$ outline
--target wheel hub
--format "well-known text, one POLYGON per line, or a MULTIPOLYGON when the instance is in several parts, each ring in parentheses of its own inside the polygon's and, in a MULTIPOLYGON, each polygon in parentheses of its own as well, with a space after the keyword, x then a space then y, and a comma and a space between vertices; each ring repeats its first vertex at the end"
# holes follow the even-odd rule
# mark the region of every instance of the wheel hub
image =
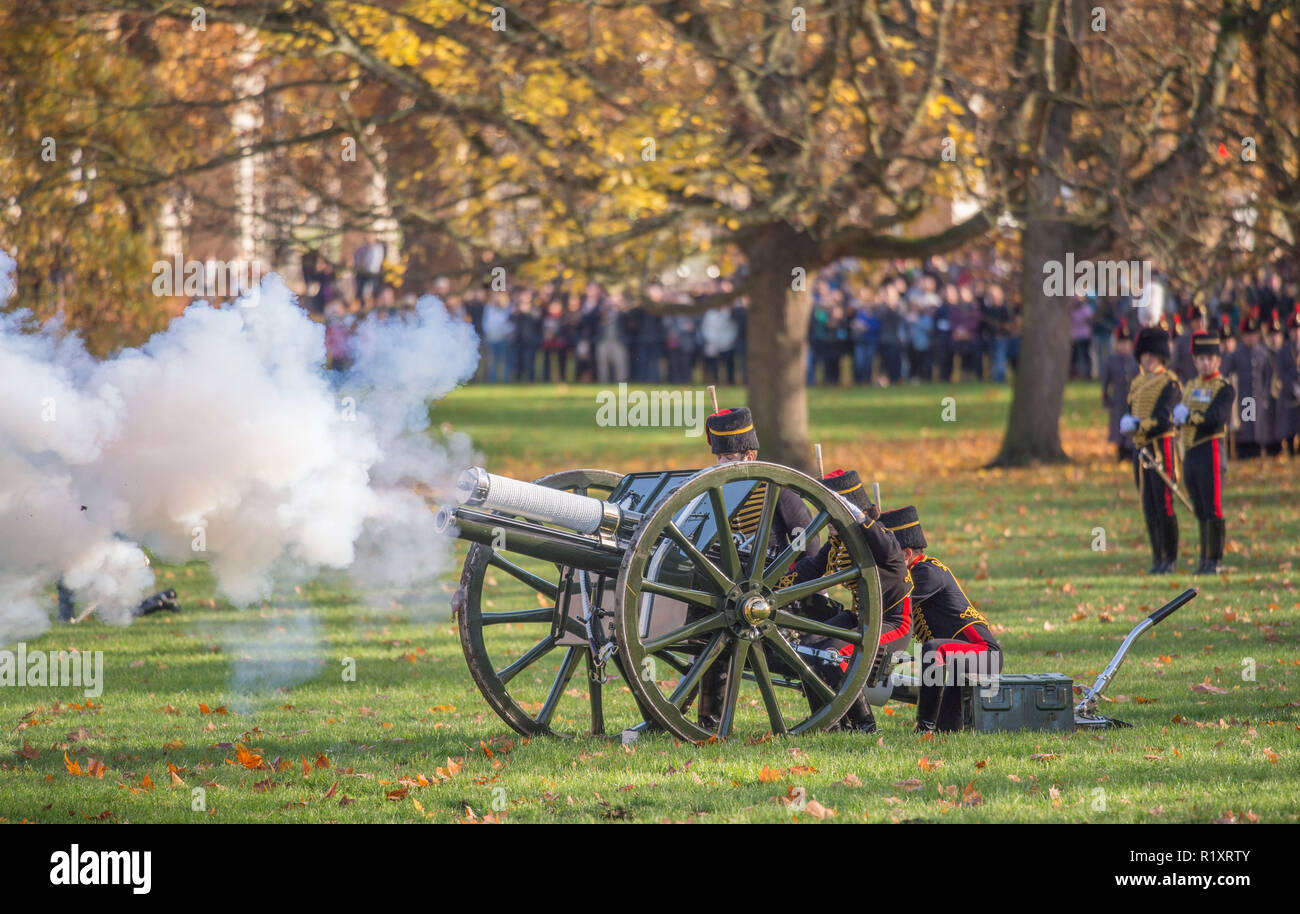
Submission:
POLYGON ((741 613, 745 620, 755 626, 770 619, 775 611, 775 608, 769 600, 761 594, 752 594, 741 603, 741 613))

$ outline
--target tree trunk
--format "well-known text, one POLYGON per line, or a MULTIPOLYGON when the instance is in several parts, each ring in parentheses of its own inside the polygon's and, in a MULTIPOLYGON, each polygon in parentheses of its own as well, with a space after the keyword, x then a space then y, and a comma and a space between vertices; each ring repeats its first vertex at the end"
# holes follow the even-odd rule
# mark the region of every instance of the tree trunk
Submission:
POLYGON ((1050 296, 1045 294, 1043 264, 1050 260, 1063 261, 1068 236, 1062 225, 1030 220, 1023 231, 1021 288, 1022 324, 1020 356, 1014 375, 1013 397, 1004 442, 992 466, 1023 466, 1038 463, 1059 463, 1069 460, 1061 445, 1059 428, 1070 358, 1070 296, 1050 296))
POLYGON ((814 474, 809 438, 806 381, 807 339, 812 303, 809 285, 818 266, 815 247, 809 239, 782 222, 764 230, 746 252, 753 283, 748 316, 746 374, 748 398, 761 444, 760 458, 814 474), (803 280, 795 290, 795 268, 803 268, 803 280))
MULTIPOLYGON (((1021 466, 1069 461, 1060 441, 1060 420, 1070 361, 1070 313, 1073 276, 1064 276, 1066 288, 1051 296, 1045 294, 1043 266, 1053 260, 1063 272, 1066 253, 1078 235, 1067 218, 1062 181, 1057 177, 1056 166, 1066 161, 1072 138, 1073 106, 1048 102, 1044 113, 1039 157, 1048 165, 1037 166, 1026 184, 1021 251, 1021 309, 1022 325, 1020 355, 1014 376, 1013 397, 1003 445, 992 466, 1021 466)), ((1087 6, 1082 0, 1065 0, 1053 25, 1048 20, 1041 28, 1054 30, 1054 40, 1043 48, 1052 57, 1044 63, 1056 74, 1059 92, 1072 92, 1081 63, 1078 48, 1071 36, 1084 34, 1087 6)))

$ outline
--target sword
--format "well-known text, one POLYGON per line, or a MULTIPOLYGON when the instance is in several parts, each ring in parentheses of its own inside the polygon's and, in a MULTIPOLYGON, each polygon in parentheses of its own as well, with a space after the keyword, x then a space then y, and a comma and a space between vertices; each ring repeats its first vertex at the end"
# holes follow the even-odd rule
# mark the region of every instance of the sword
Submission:
POLYGON ((1148 452, 1147 445, 1138 450, 1139 459, 1143 467, 1154 471, 1169 488, 1174 492, 1190 511, 1195 512, 1194 508, 1186 495, 1174 483, 1155 460, 1152 454, 1148 452))

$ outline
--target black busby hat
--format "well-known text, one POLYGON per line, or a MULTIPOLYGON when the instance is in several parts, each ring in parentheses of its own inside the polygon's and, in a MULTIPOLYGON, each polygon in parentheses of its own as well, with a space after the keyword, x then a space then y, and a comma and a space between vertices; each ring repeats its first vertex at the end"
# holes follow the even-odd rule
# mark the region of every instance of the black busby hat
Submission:
POLYGON ((1225 314, 1220 316, 1220 337, 1222 341, 1234 336, 1235 333, 1232 321, 1229 315, 1225 314))
POLYGON ((1218 336, 1212 332, 1198 331, 1192 336, 1192 355, 1220 355, 1220 341, 1218 336))
POLYGON ((897 541, 901 547, 908 548, 919 551, 925 548, 927 544, 915 506, 907 506, 881 513, 879 520, 888 529, 893 532, 897 541))
POLYGON ((1261 325, 1257 311, 1253 310, 1243 318, 1240 323, 1239 330, 1240 334, 1255 333, 1259 333, 1261 329, 1261 325))
POLYGON ((864 511, 868 509, 871 503, 865 491, 859 475, 856 471, 850 470, 836 469, 822 478, 822 483, 828 488, 864 511))
POLYGON ((1269 313, 1267 320, 1264 323, 1264 331, 1270 333, 1284 333, 1284 323, 1278 312, 1275 310, 1269 313))
POLYGON ((1116 327, 1114 333, 1114 337, 1116 341, 1121 341, 1132 340, 1133 336, 1131 330, 1126 322, 1122 321, 1116 327))
POLYGON ((1169 360, 1171 354, 1168 332, 1158 327, 1145 327, 1138 333, 1133 356, 1139 360, 1144 353, 1150 353, 1165 361, 1169 360))
POLYGON ((759 449, 759 442, 754 426, 750 410, 744 407, 733 409, 722 409, 708 417, 706 421, 706 433, 714 454, 733 453, 759 449))
POLYGON ((1191 305, 1184 310, 1182 317, 1183 322, 1189 325, 1194 321, 1204 321, 1204 314, 1199 306, 1191 305))
POLYGON ((1286 323, 1286 326, 1291 329, 1300 329, 1300 304, 1297 304, 1286 323))

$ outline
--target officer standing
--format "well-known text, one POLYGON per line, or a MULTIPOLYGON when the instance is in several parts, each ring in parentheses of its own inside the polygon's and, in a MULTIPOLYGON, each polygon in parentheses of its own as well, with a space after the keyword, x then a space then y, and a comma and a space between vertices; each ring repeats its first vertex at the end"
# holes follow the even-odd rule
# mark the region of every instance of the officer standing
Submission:
POLYGON ((1130 384, 1140 371, 1133 356, 1133 340, 1131 331, 1125 322, 1121 321, 1115 330, 1115 348, 1102 366, 1101 379, 1102 404, 1109 412, 1108 440, 1116 446, 1118 460, 1123 461, 1131 459, 1133 452, 1131 440, 1120 432, 1120 421, 1127 412, 1130 384))
POLYGON ((1171 354, 1168 334, 1159 327, 1142 328, 1137 338, 1134 352, 1142 372, 1131 383, 1129 398, 1129 413, 1121 421, 1121 432, 1132 437, 1135 452, 1134 469, 1153 555, 1150 574, 1166 574, 1175 570, 1179 533, 1172 492, 1161 477, 1156 467, 1176 483, 1177 479, 1173 440, 1176 431, 1171 412, 1181 400, 1181 391, 1178 381, 1166 367, 1171 354))
POLYGON ((1225 540, 1225 525, 1222 507, 1222 488, 1227 459, 1225 444, 1235 396, 1233 386, 1220 375, 1221 351, 1219 337, 1200 331, 1192 340, 1192 349, 1199 376, 1185 387, 1182 401, 1173 411, 1174 421, 1181 426, 1184 451, 1184 471, 1187 488, 1198 521, 1200 537, 1200 561, 1195 574, 1216 574, 1222 559, 1225 540))

